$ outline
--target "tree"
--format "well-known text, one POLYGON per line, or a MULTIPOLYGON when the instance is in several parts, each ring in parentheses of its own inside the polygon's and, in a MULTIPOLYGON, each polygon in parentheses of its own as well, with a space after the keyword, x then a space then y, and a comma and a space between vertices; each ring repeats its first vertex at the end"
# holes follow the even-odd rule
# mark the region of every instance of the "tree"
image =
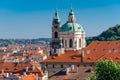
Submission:
POLYGON ((120 25, 118 24, 114 26, 109 28, 110 29, 108 29, 104 31, 100 34, 98 36, 87 38, 86 39, 87 44, 89 44, 93 41, 111 41, 118 40, 119 42, 120 38, 120 25))
POLYGON ((96 76, 94 75, 90 76, 86 79, 89 80, 96 80, 96 76))
POLYGON ((96 65, 95 69, 94 73, 95 71, 94 75, 86 79, 88 80, 120 80, 120 64, 116 63, 111 60, 104 60, 106 61, 101 61, 96 65), (94 79, 92 79, 92 78, 93 78, 94 79))

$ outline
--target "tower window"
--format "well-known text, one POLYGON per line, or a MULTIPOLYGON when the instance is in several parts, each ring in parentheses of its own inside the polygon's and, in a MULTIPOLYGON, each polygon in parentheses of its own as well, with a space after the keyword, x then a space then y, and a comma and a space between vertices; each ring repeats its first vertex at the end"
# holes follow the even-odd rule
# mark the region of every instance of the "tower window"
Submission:
POLYGON ((79 47, 81 47, 81 39, 79 39, 79 47))
POLYGON ((53 37, 58 38, 58 32, 55 32, 54 34, 55 36, 53 37))
POLYGON ((69 41, 69 47, 72 48, 73 46, 73 42, 71 38, 69 41))
POLYGON ((56 29, 59 27, 55 26, 55 30, 56 29))

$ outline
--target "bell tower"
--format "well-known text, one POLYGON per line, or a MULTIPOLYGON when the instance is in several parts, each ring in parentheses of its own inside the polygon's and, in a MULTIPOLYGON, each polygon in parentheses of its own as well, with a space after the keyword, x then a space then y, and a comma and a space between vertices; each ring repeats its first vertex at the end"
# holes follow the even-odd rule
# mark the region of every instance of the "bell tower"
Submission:
POLYGON ((60 24, 60 20, 57 9, 56 8, 55 14, 53 18, 52 25, 52 49, 55 49, 59 48, 59 34, 60 24))

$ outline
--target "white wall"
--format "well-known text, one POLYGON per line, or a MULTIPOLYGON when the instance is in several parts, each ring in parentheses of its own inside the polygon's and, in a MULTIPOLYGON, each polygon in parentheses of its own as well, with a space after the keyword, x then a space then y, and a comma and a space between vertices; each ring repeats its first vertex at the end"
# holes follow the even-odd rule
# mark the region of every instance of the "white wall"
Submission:
POLYGON ((86 43, 85 38, 85 32, 59 32, 59 37, 61 37, 64 41, 64 46, 65 50, 78 50, 85 47, 86 45, 85 41, 86 43), (73 41, 73 48, 69 48, 69 40, 72 39, 73 41), (79 47, 79 39, 81 39, 81 47, 79 47), (65 41, 67 41, 67 46, 65 46, 65 41), (75 43, 76 43, 76 44, 75 45, 75 43))

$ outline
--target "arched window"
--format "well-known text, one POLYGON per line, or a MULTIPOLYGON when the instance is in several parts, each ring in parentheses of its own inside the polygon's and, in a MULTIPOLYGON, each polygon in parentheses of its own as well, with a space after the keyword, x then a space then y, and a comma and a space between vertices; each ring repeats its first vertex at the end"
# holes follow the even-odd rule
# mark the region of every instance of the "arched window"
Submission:
POLYGON ((69 41, 69 47, 72 48, 73 46, 73 42, 71 38, 69 41))
POLYGON ((62 47, 64 47, 64 39, 62 39, 62 47))
POLYGON ((65 47, 67 47, 67 40, 65 40, 65 47))
POLYGON ((81 39, 79 39, 79 47, 81 47, 81 39))
POLYGON ((54 35, 55 38, 58 38, 58 32, 55 32, 54 35))

